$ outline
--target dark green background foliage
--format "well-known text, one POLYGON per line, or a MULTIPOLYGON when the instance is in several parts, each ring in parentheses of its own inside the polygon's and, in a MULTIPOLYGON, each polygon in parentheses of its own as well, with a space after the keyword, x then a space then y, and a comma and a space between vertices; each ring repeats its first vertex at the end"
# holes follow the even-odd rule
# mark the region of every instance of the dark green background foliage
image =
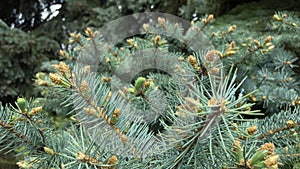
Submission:
POLYGON ((176 14, 178 9, 184 1, 180 2, 152 0, 137 0, 124 1, 120 0, 116 1, 112 0, 91 0, 87 1, 67 0, 43 0, 13 1, 1 1, 0 5, 1 33, 1 56, 0 64, 1 68, 0 75, 1 79, 0 94, 1 101, 5 103, 11 102, 15 99, 17 95, 21 95, 29 97, 36 93, 32 91, 32 79, 34 75, 39 69, 43 61, 54 59, 62 59, 58 57, 58 50, 61 48, 67 48, 69 33, 74 32, 80 32, 85 28, 91 26, 100 28, 104 23, 125 15, 131 14, 135 12, 154 11, 163 11, 172 14, 176 14), (58 9, 59 13, 56 17, 51 18, 52 13, 50 7, 56 4, 61 4, 62 8, 58 9), (49 11, 48 15, 42 17, 41 11, 49 11), (117 7, 122 5, 122 9, 117 7))
POLYGON ((53 59, 53 55, 58 48, 59 50, 59 44, 55 41, 46 37, 41 36, 37 36, 33 34, 25 32, 19 29, 11 29, 6 25, 2 22, 0 30, 1 41, 0 42, 0 66, 1 68, 0 73, 1 83, 0 90, 1 96, 1 101, 10 102, 9 98, 10 99, 14 99, 18 95, 24 95, 29 96, 33 94, 34 92, 30 86, 32 86, 32 78, 34 74, 40 70, 41 63, 48 60, 52 58, 53 59))

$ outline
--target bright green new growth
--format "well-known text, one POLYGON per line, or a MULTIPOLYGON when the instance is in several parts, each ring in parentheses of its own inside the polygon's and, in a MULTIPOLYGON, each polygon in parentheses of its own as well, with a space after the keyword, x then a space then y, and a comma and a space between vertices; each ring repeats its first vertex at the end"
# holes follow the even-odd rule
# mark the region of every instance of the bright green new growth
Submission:
POLYGON ((17 101, 17 105, 18 107, 21 111, 23 114, 26 110, 26 100, 23 98, 18 98, 17 101))
POLYGON ((135 82, 134 86, 136 90, 140 90, 140 89, 144 83, 146 79, 142 77, 141 77, 137 78, 137 80, 135 82))

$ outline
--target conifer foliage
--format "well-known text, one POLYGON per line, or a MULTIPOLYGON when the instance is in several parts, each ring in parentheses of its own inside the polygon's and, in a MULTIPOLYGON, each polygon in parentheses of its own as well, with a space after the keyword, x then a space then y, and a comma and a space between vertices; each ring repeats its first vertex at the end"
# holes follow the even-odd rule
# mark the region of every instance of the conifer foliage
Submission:
POLYGON ((143 34, 120 39, 115 45, 105 41, 108 35, 87 27, 83 33, 70 33, 70 43, 73 48, 68 51, 60 51, 60 55, 66 60, 51 65, 51 73, 38 73, 34 82, 43 90, 46 100, 18 98, 15 105, 0 106, 0 129, 3 134, 0 140, 1 150, 8 153, 14 151, 21 158, 16 164, 21 168, 110 168, 241 168, 250 169, 273 168, 296 168, 300 166, 299 149, 300 102, 298 76, 295 71, 297 58, 295 53, 287 51, 281 39, 276 37, 277 33, 293 30, 299 32, 299 23, 284 12, 278 12, 268 17, 272 20, 269 35, 258 35, 252 38, 240 38, 239 25, 232 24, 225 28, 219 28, 213 15, 205 15, 198 21, 192 22, 189 26, 160 17, 142 25, 143 34), (46 97, 55 93, 63 102, 56 107, 68 107, 64 115, 66 121, 65 126, 58 126, 43 109, 52 98, 46 97))

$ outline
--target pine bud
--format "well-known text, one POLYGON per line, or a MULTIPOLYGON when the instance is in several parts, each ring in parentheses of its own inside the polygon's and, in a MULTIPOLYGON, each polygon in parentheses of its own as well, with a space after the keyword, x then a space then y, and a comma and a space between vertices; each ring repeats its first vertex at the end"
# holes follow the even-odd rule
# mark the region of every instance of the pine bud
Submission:
POLYGON ((23 98, 18 98, 17 101, 17 105, 19 109, 19 111, 20 109, 23 114, 26 110, 26 100, 23 98))
POLYGON ((92 32, 91 28, 87 27, 89 28, 86 28, 85 32, 87 36, 88 34, 88 37, 91 37, 93 33, 92 32))
POLYGON ((52 64, 52 66, 53 68, 58 70, 59 69, 59 65, 55 64, 52 64))
POLYGON ((126 40, 129 45, 133 45, 134 44, 134 40, 132 39, 128 39, 126 40))
POLYGON ((111 99, 112 93, 111 91, 110 91, 107 96, 106 101, 109 101, 110 97, 111 99))
POLYGON ((96 114, 96 110, 92 108, 83 108, 83 109, 87 114, 91 115, 95 115, 96 114))
POLYGON ((197 66, 197 61, 195 57, 196 56, 190 55, 188 58, 190 63, 193 67, 197 66))
POLYGON ((222 53, 220 51, 216 50, 212 50, 208 51, 205 57, 205 60, 208 62, 213 62, 214 61, 216 57, 222 57, 222 53))
POLYGON ((54 83, 59 85, 62 84, 62 83, 61 79, 59 75, 55 73, 50 73, 49 76, 50 80, 54 83))
POLYGON ((264 160, 264 159, 268 154, 268 150, 259 150, 259 151, 255 153, 251 159, 250 166, 253 166, 260 162, 264 160))
POLYGON ((252 126, 248 128, 247 127, 247 132, 249 135, 253 135, 257 130, 257 126, 252 126))
POLYGON ((158 17, 158 23, 164 26, 165 26, 165 19, 160 17, 158 17))
POLYGON ((136 80, 134 85, 136 90, 138 90, 142 87, 143 83, 147 80, 143 77, 138 77, 140 78, 136 78, 138 79, 136 80))
POLYGON ((254 44, 257 46, 260 46, 260 44, 258 40, 254 40, 254 44))
POLYGON ((96 37, 98 35, 98 31, 96 31, 93 33, 93 37, 96 37))
POLYGON ((126 136, 127 135, 122 134, 120 137, 123 143, 127 143, 128 139, 126 136))
POLYGON ((149 25, 150 24, 143 24, 143 27, 146 32, 150 32, 149 25))
POLYGON ((265 39, 265 43, 266 43, 270 42, 273 37, 271 36, 267 36, 265 39))
POLYGON ((62 74, 65 74, 69 79, 71 76, 70 69, 69 68, 66 64, 65 62, 60 62, 58 66, 59 70, 62 74))
POLYGON ((87 65, 83 67, 83 72, 86 74, 84 75, 88 75, 90 72, 90 65, 87 65))
POLYGON ((104 76, 104 77, 101 78, 101 81, 106 82, 110 82, 111 80, 111 78, 108 78, 104 76))
POLYGON ((232 41, 229 46, 231 48, 233 48, 235 45, 235 41, 232 41))
POLYGON ((279 155, 270 155, 272 156, 268 156, 265 161, 265 163, 267 166, 268 167, 274 168, 271 166, 277 165, 277 163, 279 159, 279 155))
POLYGON ((85 80, 84 79, 81 83, 80 87, 80 91, 83 92, 88 92, 89 86, 87 81, 85 80))
POLYGON ((163 45, 167 44, 168 41, 164 39, 159 43, 159 45, 163 45))
POLYGON ((217 75, 219 73, 220 69, 216 67, 214 67, 210 69, 209 72, 210 73, 213 75, 217 75))
POLYGON ((228 50, 230 51, 226 51, 225 54, 227 56, 233 55, 236 54, 236 51, 232 50, 228 50))
POLYGON ((287 16, 287 14, 285 12, 282 16, 282 18, 286 18, 287 16))
POLYGON ((238 164, 242 164, 244 162, 243 151, 243 150, 241 146, 240 141, 236 140, 235 140, 233 145, 233 149, 236 159, 238 163, 238 164))
POLYGON ((120 115, 121 111, 119 108, 116 108, 113 113, 113 117, 114 116, 118 117, 120 115))
POLYGON ((264 45, 268 47, 272 45, 272 43, 270 42, 269 42, 264 45))
POLYGON ((295 126, 295 122, 292 120, 288 120, 287 122, 287 126, 290 127, 294 127, 295 126))
POLYGON ((133 88, 128 88, 128 92, 131 92, 129 93, 134 94, 135 93, 135 89, 133 88))
POLYGON ((28 163, 24 160, 20 161, 16 163, 20 168, 32 168, 32 164, 28 163))
POLYGON ((211 50, 207 52, 205 59, 207 62, 213 62, 215 58, 216 53, 215 50, 211 50))
POLYGON ((74 39, 69 39, 69 43, 71 44, 75 42, 74 39))
POLYGON ((269 45, 268 50, 271 50, 275 48, 275 46, 273 45, 271 46, 270 47, 269 45))
POLYGON ((53 155, 55 155, 55 153, 53 149, 46 147, 44 147, 44 151, 48 154, 53 155))
POLYGON ((59 50, 59 55, 64 56, 66 56, 66 52, 62 50, 59 50))
POLYGON ((214 16, 213 14, 210 14, 207 19, 207 22, 211 22, 209 21, 213 20, 214 16))
POLYGON ((76 36, 76 41, 80 41, 81 37, 81 34, 79 32, 76 36))
POLYGON ((154 40, 154 44, 157 45, 159 45, 159 40, 160 42, 161 36, 159 35, 157 35, 154 40))
POLYGON ((236 30, 237 26, 235 25, 233 25, 229 27, 228 32, 229 33, 234 32, 232 31, 236 30))
POLYGON ((179 28, 179 24, 176 22, 174 25, 175 30, 179 28))
POLYGON ((118 161, 117 156, 113 155, 115 156, 111 156, 108 160, 107 164, 112 165, 114 165, 118 163, 118 161))
POLYGON ((150 86, 150 81, 145 81, 144 83, 144 87, 147 88, 150 86))
POLYGON ((293 63, 290 61, 283 61, 285 62, 283 63, 289 65, 293 63))
POLYGON ((36 107, 34 108, 30 111, 28 115, 31 116, 32 115, 36 115, 42 111, 42 107, 36 107))
POLYGON ((249 96, 252 101, 255 102, 257 101, 257 98, 254 96, 251 95, 249 96))
POLYGON ((261 146, 259 149, 260 150, 268 150, 268 155, 273 154, 273 153, 275 149, 275 145, 272 143, 266 143, 262 145, 261 146))
POLYGON ((70 33, 70 37, 74 38, 75 37, 75 33, 70 33))
POLYGON ((275 20, 280 21, 283 19, 281 18, 276 14, 274 14, 273 17, 275 20))

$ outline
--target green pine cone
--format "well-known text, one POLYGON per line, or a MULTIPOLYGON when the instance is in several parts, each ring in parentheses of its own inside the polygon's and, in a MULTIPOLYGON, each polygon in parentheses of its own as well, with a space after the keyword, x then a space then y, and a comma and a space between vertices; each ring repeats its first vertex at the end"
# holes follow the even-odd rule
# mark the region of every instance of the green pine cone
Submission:
POLYGON ((268 152, 268 150, 261 150, 257 152, 256 152, 252 158, 251 161, 250 165, 252 166, 256 165, 262 161, 263 161, 266 156, 267 156, 268 152))
POLYGON ((266 163, 264 162, 266 161, 262 161, 258 163, 253 166, 254 169, 262 169, 267 167, 266 163))
POLYGON ((137 78, 137 80, 135 81, 135 85, 134 85, 136 90, 138 90, 136 91, 140 90, 143 85, 143 83, 147 80, 143 77, 141 77, 137 78))
POLYGON ((26 100, 23 98, 18 98, 17 101, 17 105, 18 107, 21 111, 23 114, 26 110, 26 100))
POLYGON ((243 154, 243 153, 242 149, 239 148, 237 152, 234 152, 237 154, 235 154, 237 162, 240 164, 243 160, 244 159, 243 154))

